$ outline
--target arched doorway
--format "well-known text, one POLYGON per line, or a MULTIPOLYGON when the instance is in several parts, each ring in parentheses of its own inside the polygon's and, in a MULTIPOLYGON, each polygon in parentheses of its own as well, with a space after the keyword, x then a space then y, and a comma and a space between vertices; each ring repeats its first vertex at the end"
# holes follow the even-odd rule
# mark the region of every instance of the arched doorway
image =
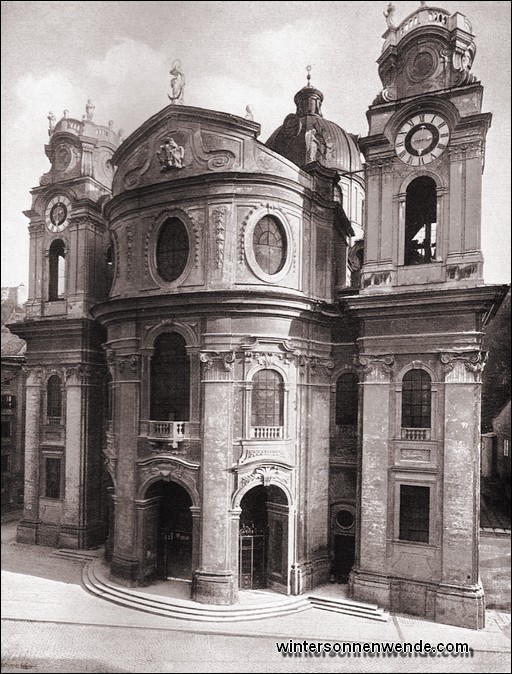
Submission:
POLYGON ((243 497, 240 504, 241 510, 239 532, 239 589, 272 588, 283 592, 288 592, 288 535, 289 509, 287 497, 283 490, 273 485, 267 486, 259 485, 249 490, 243 497))
POLYGON ((156 574, 159 579, 169 579, 174 578, 190 580, 192 575, 192 514, 190 509, 192 505, 192 500, 187 490, 175 482, 165 482, 160 480, 152 484, 146 492, 146 499, 157 499, 158 506, 156 545, 156 574))

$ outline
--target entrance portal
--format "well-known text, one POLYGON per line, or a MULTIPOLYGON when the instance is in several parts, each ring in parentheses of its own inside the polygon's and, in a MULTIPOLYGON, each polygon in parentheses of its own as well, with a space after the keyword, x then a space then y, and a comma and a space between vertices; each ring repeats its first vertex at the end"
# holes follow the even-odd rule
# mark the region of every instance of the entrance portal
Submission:
POLYGON ((272 485, 268 487, 258 486, 253 488, 242 497, 239 536, 239 589, 271 588, 286 592, 288 584, 288 513, 289 509, 285 492, 272 485))
POLYGON ((192 514, 190 510, 192 503, 191 497, 185 489, 175 482, 168 482, 159 481, 150 486, 146 494, 146 498, 159 497, 158 510, 157 558, 157 576, 161 579, 177 578, 190 580, 192 573, 192 514))
POLYGON ((347 583, 348 581, 350 572, 354 564, 355 552, 355 537, 353 536, 336 534, 334 537, 334 558, 333 573, 336 581, 340 583, 347 583))

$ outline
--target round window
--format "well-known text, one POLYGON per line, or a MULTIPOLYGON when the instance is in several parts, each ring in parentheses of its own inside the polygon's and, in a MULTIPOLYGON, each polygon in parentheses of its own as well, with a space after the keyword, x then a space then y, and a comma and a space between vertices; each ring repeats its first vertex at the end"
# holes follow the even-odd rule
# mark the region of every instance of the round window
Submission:
POLYGON ((177 218, 172 218, 164 223, 160 230, 157 243, 156 256, 157 269, 158 273, 163 280, 167 282, 172 282, 179 278, 185 269, 189 256, 189 240, 186 228, 182 221, 177 218))
POLYGON ((354 518, 353 514, 349 511, 345 509, 341 509, 336 515, 336 520, 338 525, 343 528, 347 529, 351 528, 354 524, 354 518))
POLYGON ((284 267, 287 252, 285 232, 281 224, 276 218, 267 215, 260 219, 254 228, 253 239, 253 244, 254 254, 256 261, 262 270, 267 274, 272 275, 277 273, 284 267))

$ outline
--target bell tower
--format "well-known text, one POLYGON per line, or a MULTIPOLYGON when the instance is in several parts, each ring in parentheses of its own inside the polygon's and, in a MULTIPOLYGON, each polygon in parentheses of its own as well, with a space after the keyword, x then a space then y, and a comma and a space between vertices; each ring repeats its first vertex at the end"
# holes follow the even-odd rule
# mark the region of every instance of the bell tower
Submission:
POLYGON ((378 61, 383 88, 367 112, 369 132, 359 143, 365 156, 366 198, 365 254, 359 296, 345 298, 345 308, 357 316, 360 326, 359 355, 362 377, 361 396, 362 438, 360 452, 358 529, 355 564, 349 581, 353 597, 450 624, 479 629, 484 621, 484 593, 480 582, 478 554, 480 493, 480 387, 486 355, 481 349, 484 326, 503 296, 503 288, 483 285, 483 261, 480 242, 481 186, 486 135, 492 115, 481 112, 483 88, 470 71, 476 51, 471 24, 465 16, 421 3, 416 11, 395 26, 392 2, 388 11, 383 51, 378 61))
POLYGON ((367 191, 368 195, 366 251, 362 279, 363 292, 385 292, 392 288, 418 287, 427 282, 432 287, 468 287, 482 284, 483 262, 480 239, 481 187, 486 137, 491 121, 491 113, 481 113, 483 88, 471 72, 476 49, 471 25, 466 16, 423 5, 396 27, 389 16, 383 51, 378 61, 383 89, 368 110, 369 134, 360 143, 366 158, 367 191))
POLYGON ((13 325, 13 330, 27 342, 27 375, 25 504, 24 517, 18 528, 18 541, 63 547, 82 548, 97 544, 103 536, 101 505, 101 452, 104 430, 97 420, 102 418, 104 382, 106 373, 101 345, 104 340, 103 331, 88 313, 91 306, 108 297, 113 259, 101 203, 110 195, 113 171, 110 160, 120 140, 110 121, 107 127, 93 122, 94 106, 89 100, 82 120, 70 118, 67 110, 58 124, 53 114, 49 113, 49 142, 44 148, 52 166, 32 191, 32 207, 24 213, 29 219, 30 245, 29 288, 25 322, 13 325))

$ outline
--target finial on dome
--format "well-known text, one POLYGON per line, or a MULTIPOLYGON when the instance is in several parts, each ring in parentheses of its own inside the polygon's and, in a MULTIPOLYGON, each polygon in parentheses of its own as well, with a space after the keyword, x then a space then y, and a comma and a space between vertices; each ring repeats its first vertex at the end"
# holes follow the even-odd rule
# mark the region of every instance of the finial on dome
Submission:
POLYGON ((306 65, 307 77, 307 86, 310 87, 311 85, 310 80, 311 82, 311 73, 312 67, 313 66, 309 65, 307 67, 306 65))

